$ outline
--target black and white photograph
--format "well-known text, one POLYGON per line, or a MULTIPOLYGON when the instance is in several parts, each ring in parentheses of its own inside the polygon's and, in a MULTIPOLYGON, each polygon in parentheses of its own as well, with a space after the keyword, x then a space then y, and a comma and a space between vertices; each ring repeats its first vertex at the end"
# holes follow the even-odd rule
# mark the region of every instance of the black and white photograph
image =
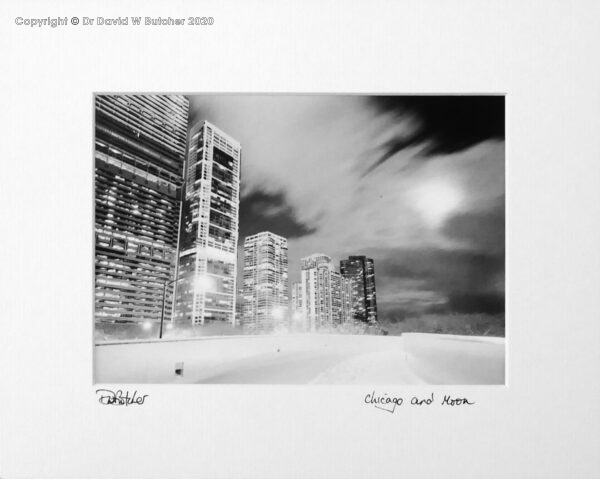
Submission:
POLYGON ((95 117, 94 167, 95 171, 95 378, 97 382, 152 383, 380 384, 505 384, 505 100, 503 95, 419 95, 97 94, 94 99, 95 117))

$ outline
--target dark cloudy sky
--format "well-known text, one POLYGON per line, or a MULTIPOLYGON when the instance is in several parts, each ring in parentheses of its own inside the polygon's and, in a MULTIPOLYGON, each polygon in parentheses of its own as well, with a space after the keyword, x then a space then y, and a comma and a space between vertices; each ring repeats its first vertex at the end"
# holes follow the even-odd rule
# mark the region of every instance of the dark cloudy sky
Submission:
POLYGON ((504 96, 412 96, 406 97, 326 95, 200 95, 191 97, 191 122, 207 119, 242 143, 242 177, 240 219, 240 247, 244 237, 266 229, 289 238, 290 281, 299 280, 299 258, 316 252, 330 255, 339 267, 339 260, 350 255, 365 255, 374 258, 379 315, 383 319, 416 311, 483 312, 504 312, 505 155, 504 96))

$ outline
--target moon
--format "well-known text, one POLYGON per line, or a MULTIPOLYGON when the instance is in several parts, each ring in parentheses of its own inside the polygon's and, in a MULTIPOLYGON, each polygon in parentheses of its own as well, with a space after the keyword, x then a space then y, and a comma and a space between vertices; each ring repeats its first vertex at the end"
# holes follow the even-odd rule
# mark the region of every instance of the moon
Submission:
POLYGON ((463 201, 464 197, 463 193, 459 187, 449 181, 443 180, 432 180, 416 187, 412 192, 411 199, 415 208, 428 226, 435 228, 440 227, 448 217, 460 207, 463 201))

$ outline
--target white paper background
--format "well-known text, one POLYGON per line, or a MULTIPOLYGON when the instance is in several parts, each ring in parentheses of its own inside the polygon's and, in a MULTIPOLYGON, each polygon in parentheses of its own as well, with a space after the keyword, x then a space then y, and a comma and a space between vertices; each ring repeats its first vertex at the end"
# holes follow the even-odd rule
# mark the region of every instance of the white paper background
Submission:
POLYGON ((2 70, 0 228, 1 333, 0 476, 48 478, 113 477, 156 478, 202 477, 207 478, 331 477, 592 478, 600 477, 600 418, 598 370, 600 363, 600 131, 599 4, 595 2, 368 1, 250 2, 4 2, 0 9, 2 70), (454 393, 477 401, 473 408, 400 408, 392 415, 362 404, 369 387, 145 386, 138 389, 151 396, 143 407, 116 408, 99 406, 92 383, 92 95, 93 91, 252 92, 507 93, 508 268, 508 387, 392 387, 379 391, 398 395, 454 393), (16 27, 13 18, 49 16, 214 16, 212 27, 16 27))

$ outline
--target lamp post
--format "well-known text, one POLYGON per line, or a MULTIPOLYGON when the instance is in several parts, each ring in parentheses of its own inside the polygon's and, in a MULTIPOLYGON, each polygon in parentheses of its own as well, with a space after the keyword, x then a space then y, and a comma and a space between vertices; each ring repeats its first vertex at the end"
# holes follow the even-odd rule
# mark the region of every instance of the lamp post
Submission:
POLYGON ((159 339, 162 339, 163 332, 164 316, 165 310, 166 294, 168 286, 172 284, 177 282, 177 277, 176 279, 168 281, 164 283, 162 300, 161 317, 159 335, 159 339))

